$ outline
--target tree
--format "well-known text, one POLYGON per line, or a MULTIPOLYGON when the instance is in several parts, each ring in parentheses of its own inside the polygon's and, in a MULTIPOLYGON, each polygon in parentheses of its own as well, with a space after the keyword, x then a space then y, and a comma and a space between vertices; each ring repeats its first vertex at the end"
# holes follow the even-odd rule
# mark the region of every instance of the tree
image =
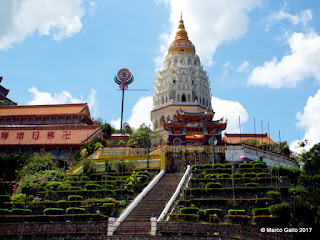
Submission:
POLYGON ((102 124, 100 127, 102 131, 103 135, 103 136, 105 139, 109 139, 109 138, 114 131, 115 133, 115 129, 111 127, 112 126, 108 123, 104 123, 106 124, 102 124))
POLYGON ((129 138, 129 141, 127 142, 127 146, 132 147, 142 148, 146 148, 147 147, 147 143, 149 135, 149 133, 150 129, 143 123, 137 130, 137 131, 131 134, 129 138))
POLYGON ((103 125, 103 120, 101 118, 97 118, 97 119, 92 118, 92 119, 94 123, 94 124, 99 126, 103 125))
POLYGON ((124 123, 123 126, 124 133, 132 134, 133 132, 133 131, 129 123, 124 123))
POLYGON ((320 174, 320 143, 316 143, 308 152, 304 152, 299 156, 299 160, 304 163, 304 170, 307 174, 312 175, 320 174))
POLYGON ((22 170, 21 169, 29 157, 25 154, 20 154, 16 155, 10 154, 12 155, 8 155, 2 156, 0 158, 0 167, 1 165, 0 172, 0 178, 4 180, 10 180, 8 181, 15 180, 16 176, 16 171, 22 170))

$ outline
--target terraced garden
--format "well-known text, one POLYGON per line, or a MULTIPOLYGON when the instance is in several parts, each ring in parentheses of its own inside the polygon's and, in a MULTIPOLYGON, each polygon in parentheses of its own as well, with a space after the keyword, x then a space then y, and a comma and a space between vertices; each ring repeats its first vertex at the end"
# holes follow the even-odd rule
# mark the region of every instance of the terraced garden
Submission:
POLYGON ((170 216, 170 221, 186 222, 190 221, 195 222, 207 222, 223 224, 242 224, 265 225, 271 226, 275 224, 286 225, 288 222, 290 211, 290 205, 291 197, 289 190, 291 183, 291 178, 281 176, 277 171, 269 169, 263 161, 254 161, 250 163, 236 164, 193 165, 191 178, 189 182, 188 187, 184 189, 182 198, 178 200, 177 205, 174 211, 170 216))

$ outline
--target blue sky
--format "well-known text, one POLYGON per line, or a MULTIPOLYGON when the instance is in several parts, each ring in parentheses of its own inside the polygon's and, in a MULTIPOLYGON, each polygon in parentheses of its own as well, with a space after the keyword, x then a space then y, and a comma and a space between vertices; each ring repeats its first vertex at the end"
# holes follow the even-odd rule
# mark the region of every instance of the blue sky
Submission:
POLYGON ((28 104, 45 104, 79 102, 88 102, 93 117, 99 117, 107 122, 119 125, 121 102, 121 92, 113 79, 119 69, 125 67, 130 69, 135 79, 128 89, 147 89, 151 91, 126 91, 125 96, 125 107, 124 120, 136 128, 143 122, 149 124, 154 80, 157 69, 161 67, 167 48, 176 32, 181 11, 189 37, 193 43, 210 80, 213 108, 216 113, 216 118, 224 117, 228 119, 227 133, 239 132, 239 115, 243 133, 253 133, 255 120, 257 133, 267 132, 269 122, 271 138, 279 142, 279 130, 282 140, 286 140, 293 147, 298 140, 308 139, 310 146, 320 141, 320 2, 316 0, 292 0, 288 1, 276 0, 196 0, 124 0, 120 1, 104 0, 0 0, 0 75, 4 77, 2 85, 10 90, 8 97, 21 105, 28 104))

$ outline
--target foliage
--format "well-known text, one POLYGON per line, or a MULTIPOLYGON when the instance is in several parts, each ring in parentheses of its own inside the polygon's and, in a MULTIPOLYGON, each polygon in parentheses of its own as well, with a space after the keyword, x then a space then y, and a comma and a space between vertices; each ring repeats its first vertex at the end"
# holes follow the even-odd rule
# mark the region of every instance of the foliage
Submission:
POLYGON ((150 130, 148 126, 147 126, 143 123, 135 132, 131 134, 127 143, 127 146, 131 147, 142 148, 146 148, 147 146, 147 142, 150 136, 150 130))
POLYGON ((80 201, 84 198, 82 196, 78 195, 69 195, 68 197, 68 201, 80 201))
POLYGON ((208 188, 221 188, 222 186, 222 184, 218 182, 211 182, 207 183, 205 187, 208 188))
POLYGON ((196 214, 169 214, 171 222, 172 221, 197 221, 198 219, 198 215, 196 214))
POLYGON ((87 159, 83 161, 83 173, 89 176, 95 173, 96 173, 97 169, 97 165, 96 164, 93 160, 89 159, 87 159))
POLYGON ((303 165, 304 170, 307 174, 312 175, 320 174, 320 143, 317 143, 307 152, 300 154, 299 159, 300 161, 304 163, 304 167, 303 165))
POLYGON ((253 165, 249 163, 243 163, 239 165, 239 168, 253 168, 253 165))
POLYGON ((217 174, 206 174, 204 177, 204 179, 216 179, 217 178, 217 174))
POLYGON ((46 152, 42 151, 41 153, 34 153, 31 158, 28 158, 25 162, 22 169, 18 172, 18 179, 20 179, 28 175, 32 175, 46 170, 56 170, 57 168, 56 164, 52 155, 46 152))
POLYGON ((280 194, 280 192, 271 190, 269 192, 268 190, 266 194, 268 194, 266 195, 272 198, 279 198, 280 194))
POLYGON ((74 155, 75 160, 78 161, 82 159, 80 158, 84 158, 81 154, 82 151, 87 153, 87 156, 89 156, 95 152, 99 147, 103 146, 103 140, 98 138, 96 138, 91 141, 91 142, 86 145, 81 147, 78 152, 74 155), (86 149, 86 151, 84 150, 82 149, 86 149), (96 144, 99 143, 101 144, 96 144))
POLYGON ((254 216, 263 215, 270 215, 270 211, 269 208, 254 208, 252 211, 252 215, 254 216))
POLYGON ((10 211, 11 213, 11 215, 23 215, 24 211, 25 213, 25 215, 30 215, 32 213, 31 209, 17 208, 15 208, 10 211))
POLYGON ((124 147, 126 145, 125 141, 121 140, 116 144, 120 147, 124 147))
POLYGON ((217 178, 229 178, 232 176, 230 174, 226 173, 221 173, 217 175, 217 178))
POLYGON ((16 105, 16 104, 9 100, 0 100, 0 105, 16 105))
POLYGON ((271 227, 269 226, 273 226, 273 217, 270 215, 257 215, 253 217, 252 216, 253 223, 257 225, 271 227))
POLYGON ((252 182, 248 182, 250 183, 245 183, 245 187, 259 187, 260 184, 258 183, 252 182))
POLYGON ((61 208, 47 208, 44 210, 44 214, 47 215, 62 215, 64 212, 65 211, 61 208))
POLYGON ((47 183, 46 188, 48 190, 54 191, 61 190, 67 190, 69 188, 70 184, 68 183, 64 183, 57 181, 51 181, 47 183))
POLYGON ((248 215, 226 215, 227 221, 231 223, 238 224, 247 224, 249 222, 250 218, 248 215))
POLYGON ((260 148, 266 151, 270 150, 278 153, 283 154, 287 156, 290 156, 291 152, 289 148, 289 145, 285 142, 283 142, 279 144, 278 143, 270 144, 265 141, 259 141, 255 139, 247 139, 240 142, 241 143, 247 144, 249 145, 260 148))
POLYGON ((85 213, 85 209, 83 208, 70 207, 66 209, 66 213, 69 214, 83 214, 85 213))
POLYGON ((180 209, 180 214, 198 214, 199 210, 199 208, 195 207, 185 207, 180 209))
POLYGON ((256 173, 252 172, 246 172, 248 173, 243 173, 242 176, 246 178, 253 178, 257 176, 256 173))
POLYGON ((229 210, 228 211, 228 215, 245 215, 245 210, 241 209, 243 210, 231 209, 229 210))
POLYGON ((139 172, 135 171, 133 171, 130 177, 126 180, 128 184, 132 186, 133 190, 136 192, 140 190, 141 186, 141 181, 138 175, 139 175, 139 172))
POLYGON ((102 207, 104 210, 104 214, 108 216, 110 216, 112 212, 116 207, 116 204, 114 203, 103 203, 102 207))
POLYGON ((85 184, 84 188, 88 190, 93 190, 102 189, 102 186, 98 184, 85 184))
POLYGON ((25 154, 21 154, 15 155, 11 154, 11 155, 0 156, 0 167, 1 165, 0 172, 0 178, 4 180, 10 181, 15 180, 16 176, 16 171, 20 171, 22 167, 28 158, 29 157, 25 154))
POLYGON ((209 222, 214 223, 216 223, 220 221, 220 219, 218 215, 216 214, 212 214, 214 215, 210 214, 209 217, 209 222))
POLYGON ((284 203, 272 205, 269 207, 270 213, 274 218, 276 224, 280 226, 288 226, 291 218, 290 216, 291 214, 291 207, 289 203, 285 202, 284 203))
POLYGON ((222 212, 222 209, 206 209, 205 208, 204 213, 206 216, 212 215, 215 215, 220 216, 222 212))

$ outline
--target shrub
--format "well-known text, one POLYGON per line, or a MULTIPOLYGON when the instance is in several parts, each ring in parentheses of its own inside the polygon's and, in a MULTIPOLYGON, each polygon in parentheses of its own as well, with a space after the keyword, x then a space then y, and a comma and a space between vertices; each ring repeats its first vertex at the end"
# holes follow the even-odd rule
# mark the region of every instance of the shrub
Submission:
POLYGON ((277 191, 269 190, 271 191, 267 191, 266 195, 267 193, 267 197, 268 196, 272 198, 278 198, 280 195, 281 194, 277 191))
POLYGON ((230 174, 226 173, 220 173, 222 174, 218 174, 217 177, 218 178, 230 178, 230 174))
POLYGON ((72 186, 68 187, 68 190, 83 190, 83 188, 81 187, 72 186))
POLYGON ((252 215, 254 216, 263 215, 270 215, 270 211, 269 208, 254 208, 252 211, 252 215))
POLYGON ((206 209, 205 208, 204 213, 208 218, 210 215, 215 215, 220 216, 222 212, 222 209, 206 209))
POLYGON ((10 210, 6 209, 0 209, 0 215, 10 215, 10 210))
MULTIPOLYGON (((24 209, 16 208, 15 208, 10 211, 11 213, 11 215, 23 215, 24 209)), ((31 215, 31 213, 32 213, 30 209, 25 209, 25 215, 31 215)))
POLYGON ((80 176, 80 181, 88 181, 91 179, 87 176, 82 176, 84 175, 80 176))
POLYGON ((226 215, 227 221, 231 223, 238 224, 247 224, 249 222, 250 218, 248 215, 226 215))
POLYGON ((245 187, 258 187, 261 185, 259 183, 251 182, 247 183, 245 183, 245 187))
POLYGON ((98 184, 85 184, 84 188, 88 190, 97 190, 102 189, 102 186, 98 184))
POLYGON ((69 214, 83 214, 85 213, 85 209, 83 208, 70 207, 66 209, 66 213, 69 214))
POLYGON ((239 164, 239 168, 253 168, 253 165, 249 163, 241 163, 243 164, 239 164))
POLYGON ((265 172, 261 173, 257 173, 256 176, 259 177, 270 177, 270 174, 268 173, 263 173, 265 172))
POLYGON ((79 195, 69 195, 68 197, 68 201, 82 201, 83 197, 79 195))
POLYGON ((169 214, 170 218, 170 220, 175 221, 197 221, 198 219, 198 215, 196 214, 169 214))
POLYGON ((0 204, 4 203, 5 202, 9 202, 10 200, 10 196, 8 195, 0 195, 0 204))
POLYGON ((232 168, 232 164, 231 164, 225 163, 227 164, 223 164, 223 168, 232 168))
POLYGON ((64 214, 64 210, 61 208, 47 208, 44 210, 44 214, 47 215, 62 215, 64 214))
POLYGON ((180 209, 180 214, 198 214, 199 210, 199 208, 195 207, 185 207, 180 209))
POLYGON ((214 167, 210 164, 204 164, 203 166, 202 164, 202 169, 211 169, 214 167))
POLYGON ((273 221, 273 217, 269 215, 260 215, 252 217, 253 222, 258 225, 267 226, 272 226, 273 221))
POLYGON ((225 164, 214 164, 213 167, 215 169, 223 168, 223 165, 225 164))
POLYGON ((257 163, 253 164, 253 167, 256 168, 266 168, 267 167, 265 163, 264 162, 262 163, 257 163))
POLYGON ((114 203, 103 203, 102 208, 104 209, 105 215, 111 216, 110 215, 115 207, 116 207, 116 204, 114 203))
POLYGON ((46 189, 50 191, 53 191, 64 190, 68 189, 69 185, 61 182, 55 181, 50 181, 52 182, 48 182, 46 186, 46 189))
POLYGON ((230 209, 229 211, 228 209, 228 215, 245 215, 245 210, 241 209, 243 210, 230 209))
POLYGON ((207 174, 203 177, 206 179, 215 179, 217 176, 217 174, 207 174))
POLYGON ((269 207, 270 213, 273 217, 275 225, 280 226, 288 226, 290 221, 290 219, 291 207, 289 203, 284 202, 284 203, 272 205, 269 207))
POLYGON ((253 161, 252 161, 249 163, 253 165, 254 164, 260 163, 265 164, 265 162, 260 160, 255 160, 253 161))
POLYGON ((206 184, 206 188, 221 188, 222 186, 222 184, 218 182, 210 182, 206 184))
POLYGON ((234 173, 233 177, 236 178, 242 178, 243 177, 242 174, 238 173, 234 173))
POLYGON ((243 177, 252 178, 256 177, 256 173, 252 172, 247 172, 249 173, 243 173, 242 177, 243 175, 243 177))

